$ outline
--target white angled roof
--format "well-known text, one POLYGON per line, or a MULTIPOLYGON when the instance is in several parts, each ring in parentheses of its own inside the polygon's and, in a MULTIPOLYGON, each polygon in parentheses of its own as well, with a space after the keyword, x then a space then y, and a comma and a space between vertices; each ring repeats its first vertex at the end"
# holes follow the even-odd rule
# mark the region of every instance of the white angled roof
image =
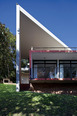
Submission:
POLYGON ((18 4, 17 7, 19 7, 19 11, 17 9, 17 14, 18 12, 20 13, 19 18, 18 17, 20 24, 20 44, 21 58, 28 58, 29 56, 29 51, 33 45, 33 47, 69 47, 65 44, 51 32, 39 22, 32 16, 20 6, 18 4))

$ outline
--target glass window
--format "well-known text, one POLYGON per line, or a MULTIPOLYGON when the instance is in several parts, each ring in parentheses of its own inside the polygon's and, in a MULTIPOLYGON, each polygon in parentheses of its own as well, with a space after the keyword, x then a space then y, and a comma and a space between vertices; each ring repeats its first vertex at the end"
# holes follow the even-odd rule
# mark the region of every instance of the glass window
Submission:
POLYGON ((34 72, 33 70, 34 74, 33 72, 34 76, 34 78, 54 78, 56 75, 56 62, 55 60, 54 64, 50 64, 48 63, 53 61, 49 61, 49 62, 45 60, 46 61, 42 61, 41 65, 39 60, 37 64, 36 64, 35 60, 33 64, 34 66, 33 65, 34 69, 33 68, 34 72))
POLYGON ((70 64, 61 64, 63 65, 60 64, 61 69, 63 67, 69 67, 70 69, 70 64))
POLYGON ((62 61, 58 62, 60 63, 60 78, 70 78, 71 77, 70 70, 70 61, 68 61, 64 60, 66 61, 62 61))
POLYGON ((42 61, 35 60, 37 61, 33 61, 34 65, 36 62, 36 64, 40 63, 44 63, 44 61, 40 60, 42 61))
POLYGON ((71 62, 69 61, 65 61, 67 60, 63 61, 60 61, 60 63, 66 63, 66 64, 71 62))
POLYGON ((77 64, 71 64, 71 68, 72 78, 77 78, 77 64))
POLYGON ((57 72, 56 68, 57 70, 56 65, 52 65, 54 66, 50 67, 49 77, 52 78, 56 78, 57 74, 57 72))
POLYGON ((77 61, 62 61, 58 62, 60 63, 60 78, 76 78, 77 76, 77 61))
POLYGON ((44 68, 44 64, 37 64, 37 67, 40 68, 44 68))
POLYGON ((70 76, 70 64, 60 64, 60 78, 70 78, 71 74, 70 76))
POLYGON ((77 63, 77 61, 71 61, 71 63, 77 63))
POLYGON ((71 67, 77 67, 77 64, 71 64, 71 67))

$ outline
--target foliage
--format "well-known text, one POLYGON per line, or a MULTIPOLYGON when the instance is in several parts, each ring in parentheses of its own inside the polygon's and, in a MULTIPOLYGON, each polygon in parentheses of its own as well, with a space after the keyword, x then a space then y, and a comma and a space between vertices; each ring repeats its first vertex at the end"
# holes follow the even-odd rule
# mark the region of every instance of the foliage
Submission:
POLYGON ((27 63, 29 63, 29 60, 27 59, 21 59, 21 67, 23 68, 27 67, 27 63))
POLYGON ((51 94, 39 93, 35 93, 27 91, 21 92, 16 92, 15 89, 15 85, 8 85, 0 84, 0 115, 3 116, 19 115, 20 116, 77 116, 77 96, 69 95, 61 95, 51 94))
POLYGON ((15 42, 16 40, 14 35, 10 32, 8 28, 5 27, 5 25, 0 23, 0 80, 4 78, 9 78, 13 81, 15 81, 15 64, 16 60, 15 62, 16 56, 16 50, 15 45, 16 47, 15 42))

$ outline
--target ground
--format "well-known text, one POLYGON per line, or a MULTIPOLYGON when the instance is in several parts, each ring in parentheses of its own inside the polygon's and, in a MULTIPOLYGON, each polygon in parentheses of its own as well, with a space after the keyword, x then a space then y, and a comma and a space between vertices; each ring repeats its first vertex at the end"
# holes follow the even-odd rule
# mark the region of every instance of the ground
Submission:
POLYGON ((77 96, 73 95, 68 95, 64 94, 60 95, 56 94, 40 93, 28 92, 30 91, 16 92, 15 88, 16 89, 15 85, 10 85, 0 84, 0 116, 13 116, 11 115, 16 116, 77 116, 77 96))

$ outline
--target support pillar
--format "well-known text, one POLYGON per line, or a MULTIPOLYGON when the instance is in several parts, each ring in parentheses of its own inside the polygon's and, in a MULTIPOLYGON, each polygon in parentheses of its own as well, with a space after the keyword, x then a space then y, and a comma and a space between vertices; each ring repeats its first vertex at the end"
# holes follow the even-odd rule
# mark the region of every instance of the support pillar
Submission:
POLYGON ((20 67, 21 69, 20 62, 20 14, 19 5, 16 5, 16 91, 19 92, 20 90, 20 67))

